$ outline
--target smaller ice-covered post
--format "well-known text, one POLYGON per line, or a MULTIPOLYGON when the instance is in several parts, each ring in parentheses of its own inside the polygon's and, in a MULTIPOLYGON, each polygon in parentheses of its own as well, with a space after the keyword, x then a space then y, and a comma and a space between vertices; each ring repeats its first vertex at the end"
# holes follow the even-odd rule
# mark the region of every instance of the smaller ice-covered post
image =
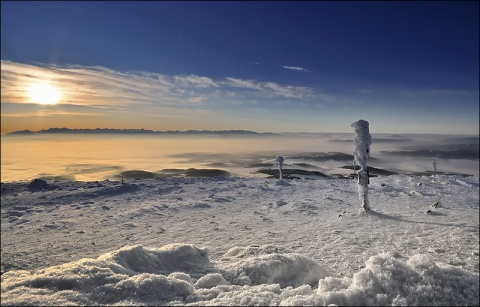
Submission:
POLYGON ((279 176, 280 180, 284 180, 283 179, 282 171, 283 165, 284 160, 285 160, 283 156, 277 156, 275 161, 279 164, 279 176))
POLYGON ((432 161, 434 162, 431 162, 431 166, 432 166, 434 173, 434 177, 436 174, 436 161, 432 161))
POLYGON ((369 176, 368 172, 367 161, 370 155, 371 136, 369 132, 369 123, 364 120, 359 120, 359 121, 352 123, 350 127, 353 127, 355 132, 354 145, 354 160, 360 167, 358 174, 358 186, 359 198, 365 211, 369 211, 370 209, 368 198, 368 192, 369 176))

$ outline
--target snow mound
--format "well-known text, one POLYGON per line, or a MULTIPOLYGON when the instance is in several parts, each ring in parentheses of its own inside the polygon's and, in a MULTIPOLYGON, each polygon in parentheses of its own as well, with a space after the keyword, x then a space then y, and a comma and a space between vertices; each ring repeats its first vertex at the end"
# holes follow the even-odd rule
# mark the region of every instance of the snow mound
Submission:
POLYGON ((123 184, 123 185, 112 187, 108 187, 102 190, 98 191, 98 195, 101 196, 113 196, 122 194, 127 193, 131 193, 135 192, 139 190, 138 186, 134 184, 123 184))
POLYGON ((125 247, 113 252, 102 255, 97 259, 117 264, 126 269, 129 275, 141 273, 150 273, 167 275, 176 272, 186 272, 190 274, 202 274, 212 271, 207 248, 201 248, 188 244, 170 244, 157 249, 152 248, 148 249, 139 245, 125 247))
POLYGON ((2 275, 2 305, 64 305, 129 304, 164 304, 175 301, 183 301, 190 296, 189 300, 195 301, 204 297, 206 289, 218 288, 218 286, 230 287, 230 281, 242 285, 248 280, 250 284, 278 283, 283 286, 288 285, 300 285, 306 282, 317 282, 322 269, 312 260, 300 255, 275 253, 278 249, 271 247, 263 247, 257 250, 257 256, 251 248, 235 248, 238 252, 231 252, 233 261, 221 268, 216 268, 210 261, 207 249, 187 244, 172 244, 157 248, 146 248, 140 245, 124 247, 116 251, 102 255, 94 260, 86 258, 73 262, 38 270, 32 273, 24 270, 12 270, 2 275))
POLYGON ((27 187, 30 192, 36 192, 44 190, 52 190, 56 188, 55 186, 48 184, 45 180, 41 179, 34 179, 29 183, 27 187))
POLYGON ((418 305, 479 305, 479 275, 459 268, 435 263, 429 257, 419 254, 413 256, 405 263, 397 259, 390 253, 384 253, 370 258, 366 263, 366 267, 357 273, 351 278, 338 278, 328 277, 320 281, 315 299, 315 304, 326 305, 330 304, 343 305, 363 305, 368 306, 405 305, 409 306, 418 305))
POLYGON ((302 255, 293 254, 274 254, 264 255, 247 258, 231 264, 224 267, 227 271, 235 273, 234 283, 239 284, 253 285, 277 283, 283 288, 289 286, 297 287, 306 284, 313 284, 317 283, 319 279, 331 275, 313 260, 302 255))
POLYGON ((297 287, 301 285, 308 284, 315 285, 318 280, 327 276, 332 276, 315 261, 305 256, 293 253, 285 253, 287 251, 274 245, 265 245, 263 246, 235 247, 230 249, 221 259, 223 261, 222 268, 226 271, 225 275, 229 277, 234 284, 251 285, 268 284, 277 283, 283 288, 289 286, 297 287), (224 263, 229 260, 231 263, 224 263))
POLYGON ((51 267, 31 273, 27 271, 10 271, 2 276, 2 305, 88 305, 121 303, 129 298, 141 297, 142 302, 165 302, 186 297, 194 292, 193 285, 183 280, 158 274, 146 273, 137 274, 130 276, 127 270, 116 264, 96 259, 83 259, 79 261, 51 267))
POLYGON ((426 256, 418 254, 404 262, 394 257, 393 253, 384 253, 371 257, 363 268, 351 277, 334 277, 312 260, 301 255, 291 253, 283 254, 275 246, 249 247, 234 247, 217 263, 210 261, 207 250, 186 244, 173 244, 158 248, 147 248, 140 246, 125 247, 94 259, 85 258, 80 260, 31 272, 23 270, 11 270, 2 275, 2 305, 174 305, 375 305, 479 305, 479 283, 478 274, 456 267, 436 263, 426 256), (317 289, 310 286, 318 283, 317 289))
POLYGON ((195 287, 200 288, 212 288, 221 285, 229 285, 229 283, 225 280, 221 274, 217 273, 211 273, 202 277, 195 283, 195 287))

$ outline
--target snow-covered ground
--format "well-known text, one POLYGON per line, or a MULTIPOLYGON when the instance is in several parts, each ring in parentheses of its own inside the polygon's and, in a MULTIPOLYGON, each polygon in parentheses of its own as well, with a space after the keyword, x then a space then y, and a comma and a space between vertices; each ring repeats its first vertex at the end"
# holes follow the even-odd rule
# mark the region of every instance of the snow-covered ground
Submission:
POLYGON ((369 193, 371 212, 363 213, 359 202, 356 181, 347 179, 287 180, 236 177, 131 179, 126 181, 72 182, 14 182, 1 184, 1 305, 325 305, 479 305, 479 176, 440 175, 432 176, 393 175, 370 178, 369 193))

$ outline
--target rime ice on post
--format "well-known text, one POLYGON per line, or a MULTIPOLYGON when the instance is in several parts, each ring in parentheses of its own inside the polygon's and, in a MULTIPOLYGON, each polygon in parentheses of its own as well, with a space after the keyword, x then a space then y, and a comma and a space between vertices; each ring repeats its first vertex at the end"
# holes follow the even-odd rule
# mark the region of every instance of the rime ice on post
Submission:
POLYGON ((368 187, 369 179, 368 172, 367 161, 370 156, 371 135, 369 133, 369 123, 363 119, 358 121, 351 124, 354 129, 355 133, 354 144, 354 160, 360 167, 358 174, 358 187, 359 197, 362 204, 363 209, 366 211, 370 210, 368 198, 368 187))
POLYGON ((436 174, 436 161, 432 161, 434 162, 431 162, 431 165, 433 169, 434 173, 435 176, 436 174))
POLYGON ((285 160, 283 156, 277 156, 275 161, 279 164, 279 176, 280 180, 283 180, 282 172, 283 164, 284 160, 285 160))

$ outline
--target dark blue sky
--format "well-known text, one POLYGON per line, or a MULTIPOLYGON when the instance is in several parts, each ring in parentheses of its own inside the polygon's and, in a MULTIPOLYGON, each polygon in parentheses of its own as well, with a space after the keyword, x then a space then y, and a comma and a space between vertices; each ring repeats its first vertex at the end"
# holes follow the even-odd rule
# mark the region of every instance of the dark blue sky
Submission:
MULTIPOLYGON (((2 1, 1 60, 25 64, 99 66, 121 72, 150 72, 168 76, 193 75, 219 80, 223 78, 231 78, 307 88, 315 92, 343 98, 350 101, 360 92, 377 94, 365 99, 370 102, 362 108, 376 108, 386 104, 385 113, 398 105, 415 106, 415 114, 437 107, 447 113, 453 104, 462 104, 469 114, 478 110, 479 56, 479 3, 475 1, 352 1, 320 1, 210 2, 194 1, 152 2, 148 1, 78 2, 16 2, 2 1), (404 94, 416 91, 448 91, 449 99, 434 97, 402 98, 404 94)), ((303 103, 312 104, 311 99, 303 103)))

